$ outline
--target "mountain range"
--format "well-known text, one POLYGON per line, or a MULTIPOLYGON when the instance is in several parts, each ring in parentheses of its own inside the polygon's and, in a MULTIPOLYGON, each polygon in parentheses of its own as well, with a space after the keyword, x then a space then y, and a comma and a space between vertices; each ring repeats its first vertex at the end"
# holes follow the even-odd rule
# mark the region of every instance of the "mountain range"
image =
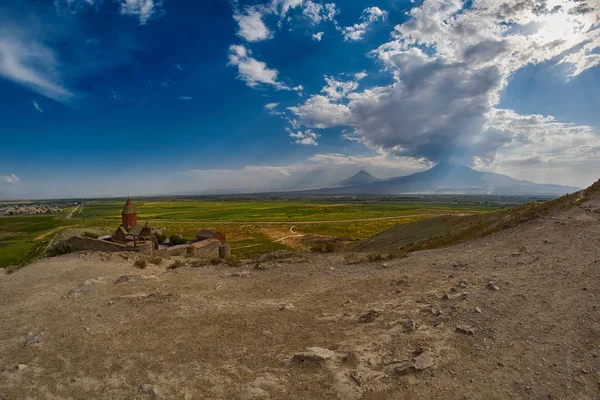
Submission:
POLYGON ((485 194, 508 195, 562 195, 580 190, 578 187, 549 184, 540 184, 528 181, 515 179, 501 174, 477 171, 467 166, 444 162, 428 170, 410 175, 385 179, 379 179, 365 171, 361 171, 349 178, 339 182, 331 187, 298 191, 294 193, 309 194, 334 195, 370 195, 421 194, 485 194))

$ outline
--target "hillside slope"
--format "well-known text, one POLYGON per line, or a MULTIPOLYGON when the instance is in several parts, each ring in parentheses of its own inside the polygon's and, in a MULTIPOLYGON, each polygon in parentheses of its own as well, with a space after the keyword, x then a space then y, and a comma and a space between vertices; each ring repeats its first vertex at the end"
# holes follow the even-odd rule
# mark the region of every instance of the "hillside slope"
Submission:
POLYGON ((597 398, 600 366, 600 205, 600 182, 596 187, 547 205, 538 216, 478 239, 441 249, 414 252, 395 260, 348 263, 343 254, 283 254, 233 268, 219 265, 166 269, 167 262, 140 271, 126 255, 76 254, 39 261, 10 275, 0 275, 0 399, 84 398, 89 399, 381 399, 592 399, 597 398))
POLYGON ((495 232, 515 226, 526 221, 567 211, 575 205, 580 206, 576 212, 589 213, 593 210, 600 210, 597 204, 600 193, 600 180, 588 189, 577 192, 549 201, 539 201, 526 204, 504 212, 497 213, 473 215, 465 217, 457 216, 443 216, 407 224, 396 226, 362 242, 356 247, 356 251, 369 252, 381 252, 412 251, 444 247, 461 242, 478 239, 495 232))

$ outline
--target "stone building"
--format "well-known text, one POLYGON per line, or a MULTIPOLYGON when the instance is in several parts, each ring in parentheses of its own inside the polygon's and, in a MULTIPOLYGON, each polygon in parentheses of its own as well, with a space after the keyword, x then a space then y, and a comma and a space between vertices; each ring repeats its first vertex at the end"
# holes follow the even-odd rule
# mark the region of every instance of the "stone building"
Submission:
POLYGON ((122 211, 122 224, 117 229, 112 236, 112 242, 127 244, 133 243, 154 242, 156 248, 158 248, 158 244, 156 240, 153 236, 153 230, 148 222, 143 226, 138 224, 137 213, 129 197, 122 211))
POLYGON ((200 230, 196 235, 196 240, 198 241, 202 241, 210 239, 218 239, 223 245, 226 241, 225 235, 219 232, 214 231, 210 230, 200 230))

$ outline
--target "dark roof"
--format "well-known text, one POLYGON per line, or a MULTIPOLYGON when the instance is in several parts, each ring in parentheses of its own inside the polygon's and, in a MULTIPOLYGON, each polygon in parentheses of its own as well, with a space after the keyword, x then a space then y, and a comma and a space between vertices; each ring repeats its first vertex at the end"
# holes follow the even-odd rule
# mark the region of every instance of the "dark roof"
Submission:
POLYGON ((129 198, 128 198, 126 203, 123 209, 122 214, 123 215, 130 215, 137 214, 135 209, 132 203, 129 198))

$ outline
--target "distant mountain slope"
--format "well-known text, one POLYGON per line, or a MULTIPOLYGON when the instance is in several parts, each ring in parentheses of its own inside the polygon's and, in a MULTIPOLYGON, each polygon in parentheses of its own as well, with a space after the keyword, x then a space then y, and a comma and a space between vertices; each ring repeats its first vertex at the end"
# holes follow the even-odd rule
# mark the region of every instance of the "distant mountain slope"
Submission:
POLYGON ((514 179, 508 176, 494 173, 481 172, 465 166, 448 163, 441 163, 427 171, 416 173, 411 175, 346 186, 304 191, 302 192, 309 194, 338 195, 363 195, 367 194, 382 195, 417 193, 442 194, 489 194, 512 195, 561 195, 580 190, 576 187, 546 184, 539 184, 527 181, 514 179))
POLYGON ((365 184, 379 181, 381 180, 366 171, 362 170, 350 177, 335 184, 334 186, 339 187, 351 186, 356 185, 365 184))

